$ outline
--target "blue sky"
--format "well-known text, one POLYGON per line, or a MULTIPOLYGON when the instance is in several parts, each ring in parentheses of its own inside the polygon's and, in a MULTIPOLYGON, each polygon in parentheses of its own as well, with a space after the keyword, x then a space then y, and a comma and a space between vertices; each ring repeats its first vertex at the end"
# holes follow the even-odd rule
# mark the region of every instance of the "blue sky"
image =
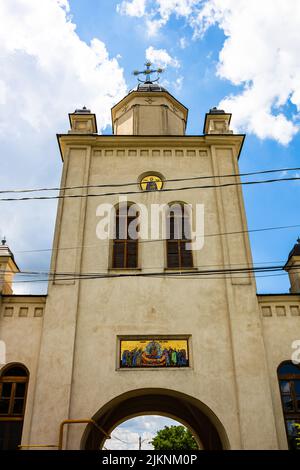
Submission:
MULTIPOLYGON (((188 134, 202 134, 205 113, 215 105, 233 113, 234 130, 248 134, 240 160, 240 172, 249 172, 273 168, 300 167, 300 138, 299 129, 300 89, 299 29, 300 19, 300 0, 165 0, 4 0, 0 0, 0 15, 2 22, 0 33, 0 134, 1 154, 0 189, 58 186, 62 167, 55 135, 68 130, 68 113, 86 104, 96 113, 100 132, 110 133, 110 108, 137 84, 131 70, 143 67, 146 57, 165 67, 162 82, 189 110, 188 134)), ((48 271, 56 211, 56 201, 33 201, 29 202, 0 202, 0 235, 5 235, 21 269, 48 271)), ((300 181, 247 187, 243 188, 249 229, 299 224, 300 181)), ((299 228, 250 234, 254 263, 283 263, 300 233, 299 228)), ((134 439, 139 434, 150 432, 167 423, 164 419, 147 417, 124 424, 122 434, 134 439)), ((287 276, 257 278, 258 292, 288 292, 289 284, 287 276)), ((37 293, 46 291, 46 285, 16 283, 15 292, 37 293)))
MULTIPOLYGON (((110 107, 137 84, 131 70, 143 67, 146 56, 166 68, 161 81, 189 110, 188 134, 202 134, 204 114, 215 105, 233 113, 234 130, 248 134, 240 161, 240 172, 300 166, 299 151, 300 67, 298 55, 300 6, 296 0, 265 0, 261 6, 259 1, 233 0, 108 0, 44 0, 43 5, 36 0, 0 0, 0 12, 3 19, 0 62, 3 73, 0 79, 0 139, 2 152, 0 182, 2 188, 57 186, 60 180, 61 164, 55 134, 68 129, 67 113, 85 104, 97 114, 99 132, 110 133, 110 107)), ((49 269, 50 251, 29 252, 33 250, 51 249, 56 209, 56 201, 1 202, 0 233, 6 236, 22 270, 45 270, 49 269)), ((300 182, 244 187, 246 211, 249 229, 299 224, 299 210, 300 182)), ((295 228, 250 234, 254 263, 284 262, 300 231, 295 228)), ((285 276, 257 278, 258 292, 288 292, 289 279, 285 276)), ((17 283, 16 292, 45 292, 46 285, 17 283)))

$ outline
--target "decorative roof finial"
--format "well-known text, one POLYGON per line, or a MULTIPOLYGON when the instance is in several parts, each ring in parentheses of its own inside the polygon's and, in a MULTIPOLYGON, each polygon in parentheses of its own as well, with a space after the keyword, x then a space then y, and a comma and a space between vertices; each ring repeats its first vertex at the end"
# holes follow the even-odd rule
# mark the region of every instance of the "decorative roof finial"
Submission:
POLYGON ((7 241, 4 235, 3 238, 1 241, 2 246, 5 246, 6 245, 6 241, 7 241))
POLYGON ((133 71, 133 75, 137 76, 141 74, 145 75, 146 79, 144 80, 142 80, 138 78, 138 81, 142 83, 153 83, 159 81, 160 77, 159 73, 160 74, 165 70, 161 69, 163 68, 151 69, 152 62, 148 61, 145 63, 146 69, 142 71, 138 71, 138 70, 133 71), (153 80, 151 80, 151 74, 152 74, 155 73, 159 75, 153 80))
POLYGON ((298 237, 297 242, 299 245, 300 243, 300 237, 298 237))

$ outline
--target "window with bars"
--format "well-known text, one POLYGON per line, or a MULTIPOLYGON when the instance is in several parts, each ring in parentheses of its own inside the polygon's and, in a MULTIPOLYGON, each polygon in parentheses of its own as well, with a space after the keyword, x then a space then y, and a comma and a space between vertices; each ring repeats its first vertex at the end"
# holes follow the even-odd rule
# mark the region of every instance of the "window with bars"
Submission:
POLYGON ((118 208, 116 212, 116 219, 115 223, 116 227, 116 235, 113 241, 113 252, 112 267, 117 269, 122 268, 127 269, 138 268, 138 240, 130 237, 129 229, 130 223, 134 221, 138 215, 137 213, 133 215, 128 214, 129 207, 128 205, 126 210, 118 208))
POLYGON ((187 249, 187 244, 191 243, 190 224, 190 219, 189 214, 185 213, 183 205, 177 203, 174 208, 169 210, 167 216, 167 258, 167 268, 172 268, 185 269, 193 267, 193 260, 192 251, 187 249))
POLYGON ((22 364, 13 364, 5 367, 0 374, 0 450, 16 450, 21 442, 23 424, 25 409, 27 391, 29 375, 28 371, 22 364))
POLYGON ((297 429, 295 426, 296 423, 300 423, 300 367, 288 361, 281 364, 278 368, 278 377, 285 423, 289 449, 298 449, 296 440, 297 436, 297 429))

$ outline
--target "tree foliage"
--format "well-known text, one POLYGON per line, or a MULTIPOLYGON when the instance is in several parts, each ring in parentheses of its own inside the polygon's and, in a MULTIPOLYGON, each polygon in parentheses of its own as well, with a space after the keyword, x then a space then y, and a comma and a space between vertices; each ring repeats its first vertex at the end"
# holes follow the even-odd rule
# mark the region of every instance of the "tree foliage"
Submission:
POLYGON ((181 450, 198 449, 198 446, 194 438, 189 429, 188 429, 183 426, 179 425, 178 426, 172 425, 174 426, 166 426, 162 429, 158 431, 156 435, 151 442, 155 450, 181 450))

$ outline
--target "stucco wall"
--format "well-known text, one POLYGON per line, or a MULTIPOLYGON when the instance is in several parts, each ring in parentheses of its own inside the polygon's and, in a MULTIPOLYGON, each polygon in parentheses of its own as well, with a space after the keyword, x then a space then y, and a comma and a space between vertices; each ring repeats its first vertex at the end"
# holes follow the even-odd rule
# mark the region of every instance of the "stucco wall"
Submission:
POLYGON ((258 296, 261 311, 264 341, 266 351, 268 367, 268 371, 271 387, 274 412, 276 423, 276 429, 278 437, 280 449, 287 449, 287 444, 281 402, 280 393, 277 375, 277 368, 284 360, 291 360, 292 353, 296 351, 292 346, 294 341, 300 340, 300 295, 293 295, 287 294, 285 295, 262 295, 258 296))
POLYGON ((0 339, 5 342, 6 348, 6 363, 19 362, 25 365, 30 372, 25 418, 22 443, 28 443, 35 388, 37 364, 39 359, 40 343, 46 296, 18 296, 10 295, 8 296, 0 296, 0 339))

